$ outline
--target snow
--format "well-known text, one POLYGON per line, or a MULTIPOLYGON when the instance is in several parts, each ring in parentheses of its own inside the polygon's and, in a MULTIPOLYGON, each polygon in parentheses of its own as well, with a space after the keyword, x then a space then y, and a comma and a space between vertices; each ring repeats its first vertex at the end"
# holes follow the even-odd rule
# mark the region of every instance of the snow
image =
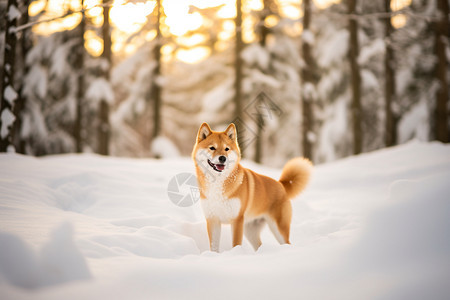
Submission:
POLYGON ((105 78, 96 78, 89 86, 88 90, 86 92, 86 97, 91 100, 96 104, 100 103, 101 101, 105 101, 110 104, 113 104, 114 98, 114 93, 110 84, 105 78))
POLYGON ((10 26, 8 29, 8 33, 11 34, 16 34, 17 30, 16 26, 10 26))
POLYGON ((413 73, 408 69, 401 69, 396 71, 395 83, 396 87, 396 93, 399 95, 404 94, 409 85, 413 78, 413 73))
POLYGON ((15 117, 11 110, 7 108, 5 108, 2 112, 1 117, 0 115, 1 123, 0 135, 2 139, 5 139, 8 135, 10 128, 10 126, 14 123, 15 119, 15 117))
POLYGON ((399 142, 402 143, 414 138, 422 141, 426 141, 428 139, 428 135, 430 131, 430 123, 428 117, 428 107, 426 101, 422 101, 414 106, 408 111, 404 115, 398 124, 399 142))
POLYGON ((366 89, 376 89, 379 87, 378 80, 375 74, 372 72, 366 69, 362 69, 364 70, 361 70, 361 75, 363 86, 366 89))
MULTIPOLYGON (((49 54, 51 61, 50 69, 50 73, 56 76, 64 78, 64 77, 67 72, 67 70, 71 70, 70 63, 67 59, 69 55, 79 43, 79 39, 73 39, 66 42, 58 47, 52 48, 55 49, 53 53, 49 54)), ((49 43, 56 43, 57 41, 56 37, 54 40, 50 38, 46 39, 49 43)))
POLYGON ((270 62, 270 55, 266 49, 260 45, 258 44, 252 44, 248 46, 242 51, 241 58, 249 65, 254 65, 263 70, 267 70, 269 66, 270 62))
POLYGON ((16 19, 20 18, 21 14, 18 8, 14 5, 10 5, 9 8, 7 16, 10 22, 11 22, 16 19))
POLYGON ((384 40, 382 39, 377 39, 373 41, 369 44, 369 45, 363 48, 362 47, 361 53, 360 53, 358 58, 358 62, 360 65, 364 65, 368 63, 373 57, 377 55, 384 54, 386 46, 384 40))
POLYGON ((316 99, 317 99, 317 93, 314 84, 313 84, 310 82, 309 82, 304 83, 304 84, 302 93, 304 98, 309 100, 310 101, 316 99))
MULTIPOLYGON (((292 245, 279 245, 266 228, 263 232, 263 245, 256 253, 246 240, 242 246, 231 249, 231 236, 229 226, 222 229, 221 253, 209 252, 205 221, 199 203, 189 207, 177 207, 167 197, 167 183, 179 173, 194 173, 193 164, 189 157, 160 160, 115 158, 90 155, 65 155, 36 158, 12 154, 0 154, 0 299, 201 299, 206 298, 231 299, 445 299, 450 292, 448 281, 450 277, 450 238, 447 231, 450 226, 450 146, 437 143, 410 142, 404 145, 317 166, 310 187, 294 202, 291 235, 292 245)), ((277 179, 281 171, 244 161, 244 165, 277 179)))
POLYGON ((180 156, 179 150, 171 140, 167 138, 162 136, 159 136, 152 140, 151 150, 153 154, 160 158, 175 158, 180 156))
POLYGON ((337 87, 342 81, 342 77, 344 76, 341 70, 336 69, 332 69, 327 75, 321 78, 318 84, 317 91, 317 92, 322 99, 327 99, 328 96, 336 85, 337 87))
POLYGON ((222 111, 226 105, 233 96, 233 92, 232 87, 234 82, 235 81, 231 78, 223 82, 223 84, 216 87, 204 94, 202 100, 202 113, 199 119, 206 118, 208 121, 211 117, 207 116, 212 114, 210 113, 222 111))
POLYGON ((255 87, 256 86, 261 86, 268 87, 274 89, 279 89, 282 87, 282 83, 273 77, 269 75, 263 73, 257 69, 255 69, 247 71, 247 76, 243 81, 243 86, 242 90, 247 93, 249 93, 253 92, 259 88, 255 87))
POLYGON ((14 105, 14 101, 17 99, 18 95, 17 93, 11 85, 7 85, 4 91, 4 99, 12 106, 14 105))
POLYGON ((15 146, 10 144, 10 145, 7 146, 6 152, 9 153, 15 153, 16 151, 15 146))
POLYGON ((55 229, 50 238, 42 247, 38 253, 32 250, 26 243, 16 236, 8 233, 0 233, 0 242, 3 246, 0 256, 2 274, 9 283, 26 288, 36 288, 51 285, 55 285, 70 281, 76 280, 87 279, 91 277, 86 261, 74 243, 73 238, 73 226, 68 223, 64 223, 55 229))
POLYGON ((334 62, 340 60, 347 54, 348 50, 348 45, 349 35, 348 30, 342 29, 335 33, 325 39, 326 43, 326 47, 318 47, 317 52, 318 62, 320 66, 328 66, 334 62))
POLYGON ((309 30, 303 30, 302 35, 302 40, 303 42, 312 46, 315 42, 315 38, 313 33, 309 30))
POLYGON ((321 128, 318 137, 319 142, 318 153, 318 159, 321 161, 332 161, 337 159, 335 150, 342 141, 345 140, 345 133, 350 130, 346 121, 348 118, 347 102, 344 96, 336 99, 336 102, 329 106, 325 112, 324 119, 328 120, 321 128))
POLYGON ((32 65, 29 71, 26 76, 27 84, 24 88, 25 88, 24 94, 29 95, 33 93, 33 87, 35 88, 35 92, 37 97, 41 99, 45 99, 45 97, 48 91, 48 87, 49 83, 48 81, 47 70, 43 66, 39 64, 34 64, 36 65, 32 65))

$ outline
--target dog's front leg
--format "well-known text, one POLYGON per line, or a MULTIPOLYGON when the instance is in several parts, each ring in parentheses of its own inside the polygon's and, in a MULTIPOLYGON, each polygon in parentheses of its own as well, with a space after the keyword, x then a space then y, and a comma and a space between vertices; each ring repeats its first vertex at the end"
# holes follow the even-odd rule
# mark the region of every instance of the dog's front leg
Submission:
POLYGON ((207 228, 210 244, 210 250, 212 251, 219 252, 220 241, 221 231, 221 224, 220 220, 216 219, 207 219, 207 228))
POLYGON ((233 245, 233 247, 237 246, 242 244, 243 234, 243 228, 244 220, 243 216, 239 216, 235 219, 234 219, 231 225, 232 225, 233 245))

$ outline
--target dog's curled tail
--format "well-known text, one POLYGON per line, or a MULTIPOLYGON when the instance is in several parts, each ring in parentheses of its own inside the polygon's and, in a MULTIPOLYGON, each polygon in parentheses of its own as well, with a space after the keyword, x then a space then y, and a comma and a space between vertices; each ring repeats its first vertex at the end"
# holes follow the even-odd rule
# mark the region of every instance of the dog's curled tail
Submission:
POLYGON ((279 181, 284 187, 288 198, 292 199, 300 193, 306 186, 309 181, 312 172, 313 166, 311 162, 307 158, 297 157, 287 162, 282 171, 279 181))

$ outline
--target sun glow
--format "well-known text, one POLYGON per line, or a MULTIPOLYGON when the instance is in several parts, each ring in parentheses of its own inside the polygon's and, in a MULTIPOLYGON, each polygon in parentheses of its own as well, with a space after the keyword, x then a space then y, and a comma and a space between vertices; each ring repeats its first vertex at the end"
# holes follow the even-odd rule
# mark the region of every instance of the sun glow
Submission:
POLYGON ((342 1, 340 0, 314 0, 314 3, 316 7, 320 9, 324 9, 334 4, 340 3, 342 1))
POLYGON ((181 49, 177 52, 176 56, 179 60, 184 62, 187 63, 194 63, 198 62, 202 60, 206 57, 210 55, 211 51, 209 48, 203 46, 199 46, 191 49, 181 49))
POLYGON ((89 30, 85 32, 84 36, 85 44, 85 48, 89 50, 90 53, 94 56, 99 56, 102 54, 103 50, 103 43, 102 39, 98 37, 94 31, 90 30, 89 30))
POLYGON ((153 1, 148 2, 128 3, 124 0, 115 0, 110 10, 110 18, 112 25, 116 27, 121 31, 128 34, 132 34, 140 30, 147 20, 147 16, 152 13, 157 3, 153 1))
MULTIPOLYGON (((406 15, 402 14, 398 14, 391 18, 391 22, 393 27, 396 28, 400 28, 406 25, 407 18, 406 15)), ((410 5, 411 4, 411 0, 397 0, 391 2, 391 10, 395 12, 396 11, 400 10, 410 5)))
MULTIPOLYGON (((163 24, 161 31, 164 37, 171 37, 182 47, 164 47, 163 59, 171 59, 175 58, 188 63, 194 63, 202 60, 211 54, 211 49, 205 46, 207 42, 207 35, 195 31, 210 23, 212 19, 222 18, 222 28, 218 34, 218 40, 214 46, 215 50, 222 49, 234 36, 235 28, 234 19, 236 15, 236 1, 224 0, 162 0, 163 24), (206 17, 197 11, 194 7, 208 10, 206 17)), ((147 1, 113 0, 110 12, 110 19, 112 27, 112 48, 113 52, 127 55, 133 53, 141 44, 155 39, 156 35, 154 20, 149 21, 150 14, 154 13, 157 1, 147 1), (140 36, 138 41, 129 37, 137 34, 144 26, 151 27, 145 29, 144 34, 140 36)), ((29 10, 30 16, 36 16, 41 13, 40 20, 56 19, 49 22, 43 22, 33 26, 33 31, 41 35, 48 35, 56 31, 69 30, 75 28, 81 20, 81 13, 74 13, 58 19, 68 11, 81 11, 81 0, 37 0, 30 3, 29 10)), ((99 35, 100 31, 92 28, 92 26, 99 28, 103 22, 103 15, 102 0, 84 0, 84 7, 86 16, 89 20, 85 36, 85 47, 92 56, 99 56, 103 50, 102 39, 99 35)), ((245 16, 242 25, 242 34, 244 42, 249 43, 257 39, 254 30, 255 22, 259 21, 250 11, 261 11, 264 7, 264 0, 245 0, 242 9, 245 16)), ((277 0, 280 16, 284 18, 298 19, 302 17, 301 0, 277 0)), ((391 10, 396 11, 410 5, 411 0, 393 0, 391 4, 391 10)), ((407 17, 401 14, 392 17, 392 24, 396 29, 405 25, 407 17)), ((342 0, 313 0, 316 7, 321 10, 342 0)), ((280 17, 270 16, 264 21, 267 27, 277 26, 280 17)), ((301 23, 294 30, 294 36, 298 34, 301 23)))
MULTIPOLYGON (((61 16, 65 14, 66 8, 75 11, 79 10, 81 8, 75 4, 77 3, 66 3, 63 7, 59 1, 55 0, 49 0, 46 4, 46 0, 38 0, 31 3, 29 7, 29 15, 32 17, 36 16, 40 13, 45 9, 46 13, 40 19, 52 19, 61 16)), ((80 22, 82 17, 80 13, 76 13, 67 16, 63 18, 56 19, 49 22, 43 22, 38 24, 33 27, 33 31, 41 35, 46 36, 52 33, 57 31, 68 30, 72 29, 77 26, 80 22)))

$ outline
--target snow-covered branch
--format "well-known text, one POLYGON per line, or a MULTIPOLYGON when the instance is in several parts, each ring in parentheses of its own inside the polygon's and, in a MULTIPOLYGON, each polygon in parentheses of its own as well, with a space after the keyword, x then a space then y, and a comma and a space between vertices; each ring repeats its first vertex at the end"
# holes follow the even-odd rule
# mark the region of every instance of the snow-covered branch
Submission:
MULTIPOLYGON (((56 17, 50 18, 44 20, 40 20, 32 22, 29 22, 16 27, 14 30, 17 33, 21 31, 25 30, 29 28, 42 23, 46 23, 61 19, 62 19, 71 15, 80 13, 84 13, 94 8, 100 7, 104 8, 105 7, 110 7, 114 6, 110 3, 104 3, 102 4, 98 4, 88 8, 84 8, 80 10, 76 11, 69 11, 66 13, 62 15, 56 17)), ((121 4, 119 5, 123 5, 125 4, 121 4)))
POLYGON ((432 15, 424 13, 419 13, 415 12, 409 8, 404 8, 399 10, 391 12, 384 12, 366 13, 362 13, 352 14, 336 12, 326 11, 320 11, 320 14, 329 15, 327 16, 336 17, 357 20, 365 19, 369 18, 380 19, 390 18, 399 15, 406 15, 412 18, 422 19, 428 22, 433 22, 438 21, 441 19, 439 15, 432 15))

